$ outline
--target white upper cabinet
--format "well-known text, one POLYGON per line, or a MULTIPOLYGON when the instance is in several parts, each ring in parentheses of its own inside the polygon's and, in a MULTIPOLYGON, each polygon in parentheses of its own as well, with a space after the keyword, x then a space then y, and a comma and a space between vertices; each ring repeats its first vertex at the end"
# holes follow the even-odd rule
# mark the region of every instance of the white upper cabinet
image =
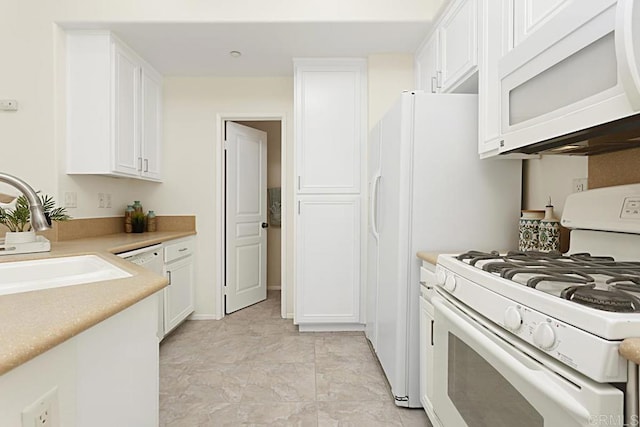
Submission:
POLYGON ((361 154, 365 139, 363 112, 367 109, 364 103, 366 88, 366 63, 362 60, 327 60, 301 59, 295 61, 295 116, 297 163, 297 192, 302 193, 359 193, 361 183, 361 154))
POLYGON ((435 24, 435 29, 418 50, 415 56, 416 87, 421 90, 433 93, 439 92, 470 93, 478 93, 476 74, 478 63, 478 6, 479 0, 455 0, 450 4, 441 17, 435 24))
POLYGON ((109 32, 103 31, 74 31, 67 34, 67 174, 95 174, 156 180, 161 179, 162 123, 162 78, 155 70, 134 52, 109 32))
POLYGON ((454 3, 449 11, 444 15, 439 27, 439 49, 441 68, 440 67, 439 84, 442 92, 452 92, 469 78, 477 70, 478 58, 478 0, 462 0, 454 3))
POLYGON ((114 43, 113 48, 114 72, 114 106, 113 110, 114 118, 114 170, 123 174, 135 176, 139 174, 138 160, 140 156, 140 117, 139 100, 141 76, 141 68, 134 55, 122 46, 114 43))
POLYGON ((440 68, 438 51, 439 39, 439 33, 436 31, 429 37, 417 53, 415 62, 416 76, 416 87, 427 92, 436 93, 439 91, 438 78, 438 71, 440 68))
POLYGON ((512 44, 505 30, 509 21, 510 5, 510 0, 494 0, 490 1, 482 1, 479 11, 479 40, 481 48, 478 63, 478 87, 479 109, 478 125, 479 127, 478 150, 481 157, 497 154, 501 138, 501 104, 500 81, 498 66, 498 62, 508 51, 512 44))
POLYGON ((513 12, 511 15, 513 18, 512 28, 513 40, 510 47, 516 47, 522 43, 525 39, 551 19, 557 14, 563 4, 567 3, 570 0, 510 0, 509 2, 513 12))
POLYGON ((150 179, 161 180, 162 144, 162 80, 160 76, 151 70, 142 68, 142 97, 142 122, 141 147, 142 151, 141 156, 143 160, 142 171, 142 175, 150 179))

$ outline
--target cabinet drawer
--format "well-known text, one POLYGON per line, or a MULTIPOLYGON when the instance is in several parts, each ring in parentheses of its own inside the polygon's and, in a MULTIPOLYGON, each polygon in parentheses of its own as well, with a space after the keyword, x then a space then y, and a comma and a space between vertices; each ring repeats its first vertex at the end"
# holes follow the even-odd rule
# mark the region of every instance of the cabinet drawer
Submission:
POLYGON ((195 241, 192 239, 174 243, 170 243, 165 245, 164 257, 165 257, 164 261, 167 263, 193 254, 195 250, 195 241))
POLYGON ((435 266, 429 263, 423 262, 423 266, 420 267, 420 283, 430 287, 435 286, 436 282, 435 266), (430 264, 426 267, 425 264, 430 264), (433 268, 433 270, 430 269, 433 268))

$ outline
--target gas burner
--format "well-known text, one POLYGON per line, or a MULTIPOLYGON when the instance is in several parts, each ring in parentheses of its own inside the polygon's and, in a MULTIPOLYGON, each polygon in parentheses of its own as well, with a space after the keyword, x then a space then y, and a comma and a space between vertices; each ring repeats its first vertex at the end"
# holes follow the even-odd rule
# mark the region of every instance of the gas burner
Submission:
POLYGON ((625 313, 636 312, 640 312, 640 300, 631 294, 615 289, 607 290, 597 289, 581 286, 574 286, 565 289, 562 293, 561 297, 580 304, 597 309, 612 312, 621 312, 625 313))
POLYGON ((515 259, 524 261, 535 260, 545 260, 562 258, 563 256, 560 252, 554 251, 549 252, 531 251, 508 251, 505 257, 507 259, 515 259))
POLYGON ((628 292, 640 294, 640 262, 617 262, 613 257, 593 255, 589 253, 576 253, 569 255, 563 255, 558 252, 512 251, 502 255, 497 252, 470 251, 458 256, 457 259, 514 283, 555 295, 599 310, 630 312, 640 311, 640 303, 636 304, 639 300, 628 292), (605 295, 610 298, 602 299, 605 295))
POLYGON ((478 261, 487 260, 497 259, 501 259, 500 253, 496 251, 486 252, 472 250, 459 255, 455 258, 462 261, 468 260, 470 265, 475 266, 478 261))

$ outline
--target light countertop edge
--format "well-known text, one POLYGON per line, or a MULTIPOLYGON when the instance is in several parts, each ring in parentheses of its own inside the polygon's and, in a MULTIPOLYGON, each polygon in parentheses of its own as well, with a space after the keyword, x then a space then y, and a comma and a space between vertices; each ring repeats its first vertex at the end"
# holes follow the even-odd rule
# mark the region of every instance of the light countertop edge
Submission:
POLYGON ((144 247, 197 234, 194 230, 182 232, 159 232, 135 234, 118 233, 97 237, 59 242, 52 242, 51 252, 1 256, 0 263, 14 261, 81 255, 96 255, 130 273, 132 277, 0 296, 0 375, 13 369, 157 292, 164 288, 168 283, 167 279, 122 259, 114 254, 144 247))
POLYGON ((438 264, 437 263, 437 259, 440 253, 436 252, 430 252, 421 251, 417 252, 416 256, 422 260, 430 263, 434 265, 438 264))
POLYGON ((631 361, 636 364, 640 365, 640 338, 626 338, 621 344, 619 348, 619 353, 626 359, 631 361))

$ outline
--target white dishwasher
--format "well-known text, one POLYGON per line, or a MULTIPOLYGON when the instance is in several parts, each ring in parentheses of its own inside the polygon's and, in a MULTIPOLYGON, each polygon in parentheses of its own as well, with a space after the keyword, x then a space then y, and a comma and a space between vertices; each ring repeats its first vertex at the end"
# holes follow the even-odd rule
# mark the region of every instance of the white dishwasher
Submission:
MULTIPOLYGON (((151 271, 160 276, 164 275, 163 269, 164 267, 164 252, 162 244, 159 244, 117 254, 117 256, 151 271)), ((157 335, 159 340, 164 339, 164 311, 165 289, 163 289, 155 294, 158 301, 158 328, 157 335)))

